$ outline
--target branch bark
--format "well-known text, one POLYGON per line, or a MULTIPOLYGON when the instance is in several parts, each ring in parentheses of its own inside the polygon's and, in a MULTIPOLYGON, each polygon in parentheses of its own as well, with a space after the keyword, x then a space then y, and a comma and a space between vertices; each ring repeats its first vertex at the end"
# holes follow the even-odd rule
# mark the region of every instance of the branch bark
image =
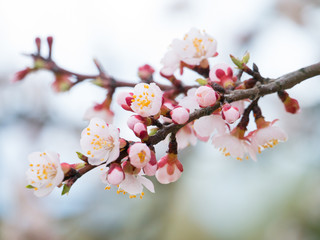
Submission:
MULTIPOLYGON (((283 90, 291 88, 305 80, 311 78, 315 76, 320 75, 320 61, 318 63, 302 68, 290 73, 284 75, 276 79, 269 79, 268 83, 262 84, 257 86, 250 89, 242 90, 235 90, 228 94, 225 94, 223 100, 230 103, 235 101, 247 99, 254 99, 283 90)), ((218 101, 214 106, 209 107, 198 110, 191 114, 189 121, 185 124, 181 125, 171 124, 160 129, 155 135, 150 137, 147 144, 154 145, 165 139, 167 135, 171 133, 175 133, 184 126, 189 123, 201 117, 206 116, 211 114, 221 106, 222 101, 218 101)))

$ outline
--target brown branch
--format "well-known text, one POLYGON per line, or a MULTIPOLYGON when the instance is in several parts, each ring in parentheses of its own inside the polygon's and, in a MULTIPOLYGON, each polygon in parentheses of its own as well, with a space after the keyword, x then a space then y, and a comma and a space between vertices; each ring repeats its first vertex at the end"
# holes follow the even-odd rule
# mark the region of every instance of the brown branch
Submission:
MULTIPOLYGON (((276 79, 270 79, 268 83, 260 85, 250 89, 242 90, 235 90, 228 94, 224 94, 224 101, 231 103, 235 101, 247 99, 256 99, 265 95, 275 93, 281 90, 289 89, 303 81, 318 75, 320 75, 320 62, 315 64, 314 64, 284 75, 276 79)), ((171 124, 160 129, 155 135, 150 137, 147 144, 154 145, 165 139, 167 135, 171 133, 175 133, 184 126, 189 123, 201 117, 209 115, 219 108, 222 103, 219 101, 213 106, 209 107, 198 110, 191 114, 189 121, 185 124, 181 125, 171 124)))

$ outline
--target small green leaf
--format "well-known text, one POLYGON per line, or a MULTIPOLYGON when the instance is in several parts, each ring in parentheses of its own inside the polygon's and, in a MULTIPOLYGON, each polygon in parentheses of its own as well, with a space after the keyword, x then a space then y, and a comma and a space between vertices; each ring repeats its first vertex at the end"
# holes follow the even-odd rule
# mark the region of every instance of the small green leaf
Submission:
POLYGON ((72 187, 70 187, 65 184, 64 183, 63 189, 61 195, 63 195, 68 194, 71 188, 72 187))
POLYGON ((250 53, 248 52, 246 52, 241 61, 243 64, 247 64, 250 58, 250 53))
POLYGON ((76 152, 78 157, 78 158, 82 160, 82 159, 84 156, 82 153, 78 152, 76 152))
POLYGON ((149 130, 149 136, 152 136, 156 134, 158 130, 158 128, 153 128, 149 130))
POLYGON ((230 54, 230 57, 234 64, 240 69, 242 69, 243 68, 242 63, 239 59, 230 54))
POLYGON ((207 79, 199 78, 195 80, 197 81, 195 82, 197 82, 202 86, 207 85, 208 82, 207 79))
POLYGON ((88 157, 83 154, 79 152, 76 152, 79 159, 86 162, 88 161, 88 157))
POLYGON ((31 185, 27 185, 26 188, 30 189, 34 189, 35 187, 31 185))

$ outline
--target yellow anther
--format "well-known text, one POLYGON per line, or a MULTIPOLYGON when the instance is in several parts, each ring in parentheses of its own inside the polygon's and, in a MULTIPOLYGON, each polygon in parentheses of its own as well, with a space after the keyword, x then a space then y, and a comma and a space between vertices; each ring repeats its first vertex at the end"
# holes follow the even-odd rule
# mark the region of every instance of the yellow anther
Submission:
POLYGON ((44 155, 46 155, 45 151, 43 154, 44 155))
POLYGON ((39 188, 34 188, 35 191, 39 190, 37 189, 39 188))
POLYGON ((149 85, 146 85, 145 83, 144 88, 149 89, 149 85))
POLYGON ((87 154, 90 155, 91 155, 91 151, 87 151, 87 154))
POLYGON ((52 183, 50 183, 45 187, 48 188, 52 186, 52 183))
POLYGON ((144 196, 144 192, 141 192, 141 195, 144 196))
POLYGON ((138 153, 138 156, 140 160, 140 163, 143 163, 145 160, 146 153, 143 149, 142 151, 138 153))
POLYGON ((33 164, 29 164, 30 167, 33 167, 33 164))
POLYGON ((105 189, 106 190, 110 190, 112 188, 110 186, 106 186, 105 189))
POLYGON ((87 131, 90 131, 90 128, 87 128, 87 131))
POLYGON ((90 135, 89 131, 87 134, 88 135, 90 135))
POLYGON ((105 127, 103 124, 102 128, 104 129, 105 127))

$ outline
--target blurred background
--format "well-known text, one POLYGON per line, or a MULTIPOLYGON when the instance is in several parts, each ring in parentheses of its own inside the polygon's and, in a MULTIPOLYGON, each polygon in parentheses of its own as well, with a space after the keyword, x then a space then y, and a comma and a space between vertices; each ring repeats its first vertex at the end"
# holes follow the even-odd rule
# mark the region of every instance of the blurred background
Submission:
MULTIPOLYGON (((34 38, 38 36, 44 38, 51 34, 54 38, 53 57, 60 66, 84 74, 97 74, 92 59, 98 58, 110 75, 130 81, 138 81, 137 68, 147 62, 158 71, 161 67, 160 62, 173 38, 181 38, 192 27, 203 29, 217 40, 219 56, 211 62, 230 62, 228 55, 242 56, 248 49, 252 61, 258 65, 263 76, 276 77, 320 60, 320 0, 188 0, 82 1, 0 0, 0 190, 0 239, 54 239, 118 239, 170 239, 275 240, 320 240, 320 171, 319 124, 320 110, 319 77, 308 80, 288 91, 292 97, 299 100, 302 111, 297 115, 287 114, 277 96, 266 96, 261 101, 263 113, 267 120, 280 119, 278 123, 288 133, 289 139, 272 150, 267 150, 258 156, 258 162, 248 161, 240 162, 223 156, 208 143, 201 143, 181 151, 179 157, 185 168, 182 178, 177 182, 166 186, 155 183, 156 194, 147 192, 143 200, 117 195, 115 189, 106 192, 96 170, 92 171, 77 181, 68 196, 60 196, 61 189, 57 189, 47 197, 38 199, 26 187, 27 155, 34 151, 52 150, 60 153, 62 161, 72 163, 77 162, 76 151, 80 151, 79 139, 81 131, 88 123, 81 118, 87 108, 104 99, 105 91, 89 83, 80 84, 68 92, 58 94, 53 92, 50 86, 54 79, 53 75, 44 71, 31 74, 23 81, 13 84, 10 80, 16 72, 32 64, 31 60, 21 54, 35 52, 34 38)), ((114 103, 111 108, 116 112, 115 125, 121 129, 121 137, 135 139, 126 126, 127 114, 114 103)), ((187 72, 184 81, 192 84, 196 75, 187 72)), ((156 80, 164 82, 157 72, 156 80)))

